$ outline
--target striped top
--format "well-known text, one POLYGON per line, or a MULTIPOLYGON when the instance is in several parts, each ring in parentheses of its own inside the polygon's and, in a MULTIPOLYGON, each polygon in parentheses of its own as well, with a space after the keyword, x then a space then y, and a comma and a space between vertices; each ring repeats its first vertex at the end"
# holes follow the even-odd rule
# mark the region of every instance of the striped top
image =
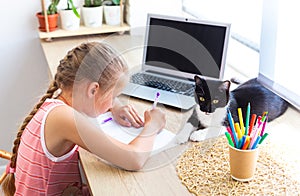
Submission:
POLYGON ((82 188, 81 178, 80 176, 78 160, 78 147, 76 144, 69 152, 62 156, 56 157, 49 152, 45 144, 44 131, 45 121, 50 111, 55 107, 65 105, 65 103, 56 99, 47 99, 26 127, 22 135, 18 153, 15 177, 16 195, 61 195, 66 188, 70 186, 74 186, 80 189, 82 188))

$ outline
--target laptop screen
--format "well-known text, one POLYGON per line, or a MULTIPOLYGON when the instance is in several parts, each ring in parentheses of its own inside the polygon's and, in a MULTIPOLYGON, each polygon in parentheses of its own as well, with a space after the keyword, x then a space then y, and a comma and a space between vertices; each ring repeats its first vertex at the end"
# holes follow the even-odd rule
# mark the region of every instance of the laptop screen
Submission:
POLYGON ((159 16, 150 14, 148 17, 148 23, 145 42, 146 46, 144 52, 144 63, 149 69, 156 68, 161 72, 172 73, 176 75, 193 78, 195 74, 211 78, 222 79, 223 77, 224 67, 228 41, 230 24, 221 24, 213 22, 193 20, 184 18, 178 18, 159 16))

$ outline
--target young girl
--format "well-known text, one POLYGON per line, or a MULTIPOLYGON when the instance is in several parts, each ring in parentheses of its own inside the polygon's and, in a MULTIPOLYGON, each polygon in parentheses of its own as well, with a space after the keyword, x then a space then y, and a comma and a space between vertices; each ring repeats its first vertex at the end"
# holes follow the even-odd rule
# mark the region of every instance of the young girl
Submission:
POLYGON ((3 190, 6 195, 54 195, 71 194, 67 191, 77 190, 76 194, 88 194, 82 186, 78 165, 78 146, 83 148, 119 167, 129 170, 137 170, 142 168, 152 150, 154 140, 157 134, 165 125, 165 115, 158 109, 154 109, 144 112, 144 123, 132 106, 123 106, 117 101, 117 97, 128 80, 127 73, 127 67, 123 60, 106 44, 95 42, 81 44, 69 52, 64 59, 60 61, 54 80, 45 94, 29 115, 25 119, 18 132, 17 137, 14 142, 11 161, 7 168, 8 175, 2 185, 3 190), (86 117, 95 117, 109 110, 112 112, 115 120, 122 125, 127 126, 144 127, 140 135, 128 145, 121 143, 106 135, 86 117), (59 89, 59 94, 55 95, 59 89))

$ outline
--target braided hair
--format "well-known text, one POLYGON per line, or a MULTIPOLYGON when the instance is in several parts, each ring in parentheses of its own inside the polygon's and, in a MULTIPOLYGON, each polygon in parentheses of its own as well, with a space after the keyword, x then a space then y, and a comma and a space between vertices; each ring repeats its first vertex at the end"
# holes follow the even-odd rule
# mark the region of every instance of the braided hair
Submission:
MULTIPOLYGON (((125 73, 128 69, 124 61, 109 45, 98 42, 87 42, 89 43, 84 43, 70 50, 64 58, 60 62, 54 78, 45 94, 34 107, 30 114, 25 119, 17 132, 17 136, 13 143, 14 145, 12 150, 12 154, 9 167, 13 170, 16 168, 18 151, 22 135, 26 127, 36 113, 48 97, 49 98, 55 98, 56 92, 60 89, 71 89, 75 82, 79 82, 85 79, 98 82, 101 89, 104 93, 112 88, 119 78, 120 73, 125 73)), ((2 184, 2 187, 4 194, 9 196, 14 194, 16 190, 14 173, 9 173, 6 177, 2 184)))

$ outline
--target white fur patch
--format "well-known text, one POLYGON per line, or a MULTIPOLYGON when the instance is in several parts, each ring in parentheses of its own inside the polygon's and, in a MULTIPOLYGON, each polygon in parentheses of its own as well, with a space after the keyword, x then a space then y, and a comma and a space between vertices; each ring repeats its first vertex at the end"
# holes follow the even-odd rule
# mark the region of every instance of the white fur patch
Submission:
POLYGON ((205 113, 201 111, 199 107, 196 107, 196 110, 197 116, 203 126, 204 125, 205 127, 209 127, 222 126, 222 124, 227 113, 227 107, 221 108, 217 108, 214 113, 205 114, 205 113))

